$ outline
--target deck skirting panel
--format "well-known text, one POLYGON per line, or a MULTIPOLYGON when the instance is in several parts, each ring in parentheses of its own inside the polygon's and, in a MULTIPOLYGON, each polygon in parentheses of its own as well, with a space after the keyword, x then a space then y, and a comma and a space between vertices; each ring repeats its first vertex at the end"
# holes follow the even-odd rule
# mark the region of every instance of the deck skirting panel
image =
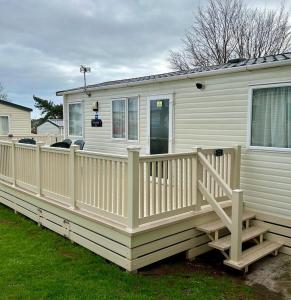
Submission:
POLYGON ((30 195, 26 192, 5 184, 0 183, 0 202, 25 216, 39 224, 65 237, 129 271, 136 270, 153 263, 184 251, 191 251, 197 255, 202 254, 210 249, 207 245, 209 238, 194 228, 202 222, 217 219, 217 216, 211 211, 193 218, 167 224, 167 226, 158 226, 150 230, 142 231, 132 234, 104 226, 99 222, 90 221, 86 218, 69 211, 63 207, 45 203, 38 196, 30 195))
POLYGON ((291 255, 291 219, 276 215, 272 214, 255 211, 256 213, 256 220, 252 220, 254 224, 268 229, 268 231, 265 235, 265 239, 272 241, 281 243, 284 245, 279 250, 279 252, 291 255))

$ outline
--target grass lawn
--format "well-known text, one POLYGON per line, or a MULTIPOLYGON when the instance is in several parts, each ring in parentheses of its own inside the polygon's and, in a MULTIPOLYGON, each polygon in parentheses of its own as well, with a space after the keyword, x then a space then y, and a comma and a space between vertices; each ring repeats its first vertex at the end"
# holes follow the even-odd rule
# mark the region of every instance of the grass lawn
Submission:
POLYGON ((39 227, 31 221, 0 204, 0 299, 71 299, 179 299, 205 299, 209 300, 230 299, 256 299, 253 290, 245 285, 241 280, 233 278, 226 274, 216 274, 208 271, 202 267, 198 268, 186 268, 187 264, 183 259, 179 262, 165 261, 145 269, 138 274, 129 274, 119 268, 87 250, 44 228, 39 227))

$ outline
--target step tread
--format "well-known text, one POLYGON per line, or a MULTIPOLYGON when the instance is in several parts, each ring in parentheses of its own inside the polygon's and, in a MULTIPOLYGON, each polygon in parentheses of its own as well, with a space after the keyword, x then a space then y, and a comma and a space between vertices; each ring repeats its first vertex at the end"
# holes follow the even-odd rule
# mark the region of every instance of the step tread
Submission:
MULTIPOLYGON (((196 227, 197 229, 206 233, 211 233, 226 227, 224 223, 220 220, 219 220, 212 222, 203 224, 196 227)), ((242 219, 244 221, 251 219, 252 219, 255 217, 255 213, 248 211, 244 211, 242 219)))
POLYGON ((243 252, 241 257, 239 261, 233 261, 230 259, 224 261, 224 264, 237 269, 240 270, 255 262, 260 259, 277 250, 283 245, 277 242, 267 241, 262 242, 262 243, 252 247, 244 251, 243 252))
MULTIPOLYGON (((246 229, 243 229, 242 234, 242 242, 245 242, 259 236, 259 235, 264 233, 268 231, 266 230, 268 229, 257 226, 253 226, 246 229)), ((219 250, 224 251, 230 248, 231 244, 231 235, 227 235, 215 241, 209 242, 208 245, 219 250)))

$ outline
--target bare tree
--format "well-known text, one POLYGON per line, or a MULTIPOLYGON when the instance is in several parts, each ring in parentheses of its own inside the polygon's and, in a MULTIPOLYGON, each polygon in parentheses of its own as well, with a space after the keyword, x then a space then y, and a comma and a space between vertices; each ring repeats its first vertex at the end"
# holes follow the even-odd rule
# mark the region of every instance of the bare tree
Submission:
POLYGON ((225 63, 230 59, 236 57, 252 58, 286 51, 290 49, 291 44, 290 27, 288 23, 289 13, 283 4, 279 11, 269 10, 260 10, 247 7, 243 0, 209 0, 207 7, 200 7, 192 25, 187 31, 183 40, 183 49, 176 51, 171 51, 169 60, 173 69, 178 70, 186 70, 200 66, 207 66, 225 63))
POLYGON ((0 100, 4 100, 7 101, 8 100, 8 96, 6 92, 5 92, 3 87, 0 82, 0 100))

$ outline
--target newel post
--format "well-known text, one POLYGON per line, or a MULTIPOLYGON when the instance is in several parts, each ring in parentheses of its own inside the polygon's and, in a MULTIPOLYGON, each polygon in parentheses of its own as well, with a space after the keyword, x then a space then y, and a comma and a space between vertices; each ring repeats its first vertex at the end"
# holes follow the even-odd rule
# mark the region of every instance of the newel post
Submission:
POLYGON ((79 145, 72 145, 70 148, 69 168, 69 182, 70 200, 70 204, 71 208, 75 209, 76 207, 76 174, 75 170, 76 158, 76 151, 80 149, 79 145))
POLYGON ((17 139, 12 139, 11 150, 11 161, 12 177, 12 182, 13 186, 16 186, 16 148, 15 146, 18 141, 17 139))
POLYGON ((196 199, 196 203, 195 210, 198 211, 201 209, 203 198, 202 194, 199 189, 199 180, 202 181, 203 181, 203 167, 199 159, 199 153, 203 152, 201 147, 194 147, 193 150, 194 153, 196 153, 196 167, 194 171, 194 177, 195 183, 194 181, 194 186, 196 186, 194 196, 196 199))
POLYGON ((41 196, 42 188, 41 186, 42 182, 42 178, 41 165, 42 167, 41 160, 41 147, 45 144, 42 142, 37 142, 36 145, 36 190, 37 196, 41 196))
POLYGON ((243 204, 243 191, 238 189, 232 191, 232 218, 231 242, 230 259, 233 261, 238 261, 240 258, 242 251, 242 226, 243 204))
POLYGON ((130 146, 128 148, 127 146, 128 156, 128 206, 127 204, 128 210, 127 212, 128 216, 128 227, 131 229, 138 227, 139 211, 139 155, 140 147, 130 146))
POLYGON ((235 151, 234 160, 234 166, 233 183, 233 189, 239 189, 240 187, 240 177, 241 159, 241 147, 242 146, 238 145, 234 147, 235 151))

